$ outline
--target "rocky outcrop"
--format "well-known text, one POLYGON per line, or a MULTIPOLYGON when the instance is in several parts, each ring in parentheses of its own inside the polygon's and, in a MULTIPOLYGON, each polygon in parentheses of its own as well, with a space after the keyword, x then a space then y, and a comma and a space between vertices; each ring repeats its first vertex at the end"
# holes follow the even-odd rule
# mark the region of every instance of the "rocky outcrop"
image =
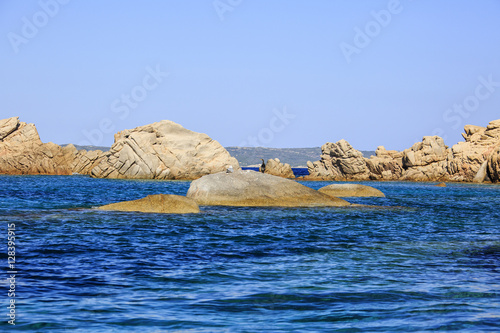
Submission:
POLYGON ((322 146, 322 151, 321 160, 313 163, 308 161, 309 178, 329 180, 368 180, 370 172, 362 153, 354 148, 345 140, 341 140, 336 143, 327 143, 322 146))
POLYGON ((295 176, 291 167, 288 163, 282 164, 278 158, 274 158, 276 159, 269 159, 266 164, 265 173, 268 174, 285 178, 295 178, 295 176))
POLYGON ((447 158, 449 154, 449 149, 444 143, 443 139, 437 136, 427 136, 423 138, 422 142, 415 143, 412 147, 403 151, 403 169, 406 170, 402 173, 401 180, 422 181, 428 181, 443 180, 448 178, 447 167, 447 158))
POLYGON ((91 176, 101 178, 153 179, 195 179, 205 175, 223 171, 232 166, 234 170, 239 169, 238 161, 234 158, 216 141, 212 139, 207 135, 190 131, 171 121, 164 120, 159 122, 129 130, 125 130, 115 134, 115 142, 98 165, 91 169, 91 176))
POLYGON ((239 169, 238 161, 232 157, 220 144, 206 135, 190 131, 170 121, 164 121, 120 132, 115 135, 115 143, 109 152, 77 150, 72 144, 62 147, 53 143, 42 143, 34 124, 21 123, 18 117, 0 120, 0 174, 63 175, 80 174, 103 178, 184 179, 195 179, 207 174, 223 171, 231 167, 235 170, 239 169))
POLYGON ((14 175, 30 175, 34 174, 47 175, 72 175, 72 165, 74 158, 74 151, 70 148, 63 148, 51 142, 45 144, 41 142, 39 135, 34 124, 29 124, 19 121, 19 117, 14 117, 0 120, 0 173, 14 175))
POLYGON ((131 201, 121 202, 111 204, 99 207, 99 210, 117 211, 134 212, 155 213, 183 214, 192 213, 200 213, 199 207, 193 199, 177 195, 171 195, 159 194, 157 195, 150 195, 145 198, 131 201))
POLYGON ((321 159, 316 162, 308 162, 309 176, 304 178, 311 180, 384 180, 433 181, 455 181, 480 182, 487 180, 498 181, 494 154, 500 145, 500 119, 489 123, 488 127, 482 127, 469 125, 465 126, 463 137, 466 140, 455 145, 450 149, 445 145, 443 139, 437 136, 425 136, 421 142, 415 143, 412 147, 401 152, 395 151, 388 151, 383 147, 377 147, 376 155, 368 159, 363 157, 361 152, 356 150, 344 140, 323 145, 321 159))
POLYGON ((338 206, 346 206, 350 205, 347 201, 337 198, 333 198, 327 195, 300 184, 295 181, 254 171, 247 170, 243 171, 239 170, 232 173, 219 173, 205 176, 192 182, 187 194, 188 197, 193 199, 201 206, 266 206, 299 207, 338 206))
POLYGON ((363 185, 357 184, 333 184, 320 188, 318 191, 326 194, 333 197, 341 197, 339 198, 348 197, 385 197, 384 193, 377 189, 370 186, 363 185))
POLYGON ((404 170, 403 167, 403 159, 404 153, 393 150, 386 150, 383 146, 379 146, 376 150, 376 156, 373 156, 369 159, 365 159, 368 168, 370 172, 370 179, 377 180, 399 180, 401 177, 404 170))
POLYGON ((452 147, 452 155, 448 161, 448 168, 451 180, 456 181, 472 181, 481 182, 490 178, 487 166, 489 158, 500 145, 500 119, 489 123, 487 127, 474 126, 470 125, 465 126, 463 136, 466 142, 460 142, 452 147))

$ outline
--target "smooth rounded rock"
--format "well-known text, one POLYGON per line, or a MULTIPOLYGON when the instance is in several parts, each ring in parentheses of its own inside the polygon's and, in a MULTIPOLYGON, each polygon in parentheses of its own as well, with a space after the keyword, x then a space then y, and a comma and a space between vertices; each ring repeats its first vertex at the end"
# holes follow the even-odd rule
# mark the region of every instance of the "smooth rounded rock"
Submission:
POLYGON ((326 207, 333 206, 337 207, 350 205, 350 203, 340 198, 333 198, 327 195, 300 184, 295 181, 275 176, 248 170, 243 171, 239 170, 232 173, 219 173, 205 176, 192 182, 187 194, 188 197, 193 199, 201 206, 269 206, 292 207, 326 207))
POLYGON ((332 184, 319 189, 318 191, 325 194, 335 197, 385 197, 384 193, 379 190, 372 187, 358 184, 332 184))

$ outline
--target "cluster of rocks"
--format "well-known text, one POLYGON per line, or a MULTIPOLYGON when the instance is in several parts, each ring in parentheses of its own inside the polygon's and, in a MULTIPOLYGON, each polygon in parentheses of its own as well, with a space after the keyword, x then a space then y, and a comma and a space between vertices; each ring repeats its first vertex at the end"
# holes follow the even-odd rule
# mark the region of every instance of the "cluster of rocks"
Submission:
MULTIPOLYGON (((203 176, 228 170, 240 170, 239 163, 225 148, 205 134, 193 132, 173 122, 166 120, 115 134, 115 142, 108 152, 78 150, 72 145, 62 147, 53 143, 42 143, 34 124, 21 123, 17 117, 0 120, 0 174, 28 174, 61 175, 81 174, 101 178, 156 179, 197 179, 203 176)), ((500 181, 500 120, 494 120, 486 127, 467 125, 464 130, 464 142, 460 142, 450 148, 445 145, 443 139, 437 136, 427 136, 410 148, 403 151, 386 150, 382 145, 376 149, 376 156, 365 158, 361 152, 355 149, 345 140, 323 145, 321 160, 307 163, 309 174, 304 180, 382 180, 496 182, 500 181)), ((264 173, 285 178, 295 178, 291 166, 276 159, 268 159, 264 173)))
POLYGON ((425 136, 421 142, 415 143, 412 147, 401 152, 393 150, 389 151, 381 146, 377 148, 376 155, 366 159, 359 150, 355 150, 346 140, 341 140, 336 143, 327 143, 323 145, 321 159, 315 162, 308 162, 309 175, 304 179, 313 180, 397 180, 420 181, 447 181, 482 182, 488 180, 494 182, 499 181, 500 175, 499 161, 500 147, 500 120, 496 120, 489 123, 488 127, 482 127, 469 125, 465 127, 463 136, 466 141, 455 144, 451 149, 445 145, 443 139, 437 136, 425 136))
MULTIPOLYGON (((273 159, 269 159, 266 164, 265 168, 264 173, 268 174, 285 178, 295 178, 292 168, 289 163, 281 163, 281 161, 277 158, 273 159)), ((260 171, 262 171, 261 168, 260 171)))
POLYGON ((72 145, 62 147, 53 143, 42 143, 34 124, 21 123, 17 117, 0 120, 0 174, 24 175, 28 174, 61 175, 81 174, 101 178, 181 179, 195 179, 208 174, 224 171, 231 167, 235 170, 239 169, 239 163, 217 142, 207 135, 190 131, 171 121, 164 121, 120 132, 115 135, 115 142, 108 152, 78 150, 72 145))
POLYGON ((346 201, 338 198, 334 198, 299 183, 295 181, 263 173, 247 170, 240 170, 232 173, 220 173, 208 175, 192 182, 187 194, 187 197, 194 199, 199 205, 208 206, 270 206, 293 207, 342 206, 347 206, 351 204, 346 201))
POLYGON ((99 207, 100 210, 106 210, 132 212, 162 213, 179 214, 200 212, 199 206, 226 206, 249 207, 357 207, 361 206, 352 204, 339 197, 386 197, 382 192, 369 186, 354 184, 333 184, 317 190, 307 187, 295 181, 259 172, 248 170, 238 170, 231 173, 223 172, 204 176, 192 182, 186 196, 157 194, 137 200, 114 203, 99 207))

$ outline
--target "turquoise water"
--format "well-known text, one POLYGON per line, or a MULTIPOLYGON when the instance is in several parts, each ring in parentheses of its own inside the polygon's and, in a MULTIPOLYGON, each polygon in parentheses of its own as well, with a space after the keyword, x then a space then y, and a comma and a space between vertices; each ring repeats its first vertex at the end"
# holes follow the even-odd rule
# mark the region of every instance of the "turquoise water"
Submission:
MULTIPOLYGON (((0 176, 1 264, 4 268, 0 330, 13 329, 8 322, 7 229, 9 224, 16 224, 16 330, 47 332, 349 332, 428 331, 487 332, 500 331, 500 186, 455 184, 442 189, 422 183, 378 182, 368 183, 386 193, 386 198, 347 199, 352 202, 393 207, 389 209, 359 208, 318 208, 302 209, 203 207, 200 215, 167 215, 94 211, 92 207, 117 201, 137 199, 155 193, 186 194, 190 182, 105 180, 76 176, 0 176)), ((330 183, 326 182, 302 182, 316 189, 330 183)))

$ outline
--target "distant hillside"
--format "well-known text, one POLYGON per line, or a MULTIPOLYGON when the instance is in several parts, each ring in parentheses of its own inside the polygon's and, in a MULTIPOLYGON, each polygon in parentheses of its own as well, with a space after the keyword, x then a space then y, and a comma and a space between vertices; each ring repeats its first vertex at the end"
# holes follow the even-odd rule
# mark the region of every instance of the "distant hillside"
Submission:
MULTIPOLYGON (((97 146, 86 146, 76 145, 74 144, 77 150, 85 150, 87 151, 100 150, 104 152, 108 151, 110 148, 111 147, 97 146)), ((68 145, 69 144, 62 144, 61 147, 64 147, 68 145)))
MULTIPOLYGON (((281 162, 288 163, 293 167, 306 167, 307 161, 316 161, 320 159, 321 151, 321 147, 305 148, 274 148, 252 147, 225 147, 231 155, 237 159, 241 166, 246 166, 260 164, 261 162, 261 158, 266 161, 269 159, 279 158, 281 162)), ((97 146, 89 146, 73 145, 79 150, 83 149, 89 151, 95 150, 108 151, 111 147, 97 146)), ((371 155, 375 155, 375 151, 361 151, 365 157, 369 158, 371 155)), ((69 145, 67 144, 63 144, 62 147, 69 145)))
MULTIPOLYGON (((255 165, 261 163, 261 158, 266 161, 272 158, 279 158, 281 162, 288 163, 293 167, 305 167, 308 161, 316 161, 320 159, 321 151, 321 147, 307 148, 274 148, 252 147, 226 147, 229 153, 238 160, 241 166, 255 165)), ((371 155, 375 155, 375 151, 361 151, 365 157, 370 157, 371 155)))

